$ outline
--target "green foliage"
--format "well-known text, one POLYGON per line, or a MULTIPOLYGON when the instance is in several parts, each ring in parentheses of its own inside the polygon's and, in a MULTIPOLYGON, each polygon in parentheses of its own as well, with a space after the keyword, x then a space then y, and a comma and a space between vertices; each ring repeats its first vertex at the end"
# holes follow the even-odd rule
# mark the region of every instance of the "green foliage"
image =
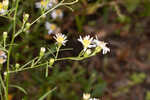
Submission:
MULTIPOLYGON (((42 69, 40 73, 38 72, 40 71, 32 72, 32 79, 35 81, 31 83, 36 86, 36 88, 38 91, 32 95, 32 98, 39 98, 38 96, 47 92, 55 87, 57 87, 58 88, 54 90, 56 91, 51 92, 51 93, 48 98, 50 99, 48 100, 55 98, 63 100, 69 99, 74 100, 79 100, 82 98, 82 94, 87 92, 88 93, 92 92, 92 95, 96 97, 98 97, 102 95, 106 87, 106 82, 100 77, 96 71, 88 72, 87 71, 85 68, 76 63, 74 67, 76 68, 73 68, 69 66, 65 66, 65 68, 60 68, 63 67, 58 65, 53 68, 54 69, 48 69, 51 70, 47 78, 44 78, 44 74, 42 69), (88 75, 89 77, 86 76, 88 75), (78 94, 81 93, 80 95, 78 94)), ((27 85, 27 83, 24 83, 23 86, 27 88, 31 87, 29 86, 31 85, 27 85)), ((32 92, 34 91, 29 91, 29 96, 32 92)))
POLYGON ((146 74, 145 73, 141 73, 137 74, 139 73, 135 73, 131 75, 131 79, 133 83, 137 84, 141 83, 145 80, 146 76, 146 74))
POLYGON ((146 96, 145 100, 150 100, 150 91, 148 91, 146 92, 146 96))

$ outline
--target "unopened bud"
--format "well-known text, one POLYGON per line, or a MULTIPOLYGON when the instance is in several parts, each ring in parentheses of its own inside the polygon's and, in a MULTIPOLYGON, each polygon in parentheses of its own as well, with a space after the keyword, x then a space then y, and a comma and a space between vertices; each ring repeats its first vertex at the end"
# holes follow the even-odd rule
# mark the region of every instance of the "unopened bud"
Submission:
POLYGON ((6 39, 7 37, 8 32, 7 34, 7 32, 3 32, 3 38, 6 39))
POLYGON ((54 58, 50 58, 49 63, 50 67, 54 64, 55 60, 54 58))
POLYGON ((16 63, 15 67, 17 70, 20 66, 20 64, 16 63))
POLYGON ((29 16, 29 14, 24 14, 23 17, 23 21, 26 22, 28 20, 29 16))
POLYGON ((30 23, 26 23, 24 31, 26 31, 30 28, 31 24, 30 23))
POLYGON ((92 52, 91 49, 87 49, 84 55, 84 57, 88 57, 91 53, 92 52))
POLYGON ((4 76, 8 75, 7 74, 7 72, 4 72, 4 76))
POLYGON ((84 94, 83 95, 83 100, 89 100, 90 98, 90 94, 88 93, 84 94))
POLYGON ((101 47, 97 46, 94 51, 93 54, 99 53, 102 49, 101 47))
POLYGON ((40 52, 40 56, 41 58, 44 54, 46 50, 44 47, 41 47, 40 52))

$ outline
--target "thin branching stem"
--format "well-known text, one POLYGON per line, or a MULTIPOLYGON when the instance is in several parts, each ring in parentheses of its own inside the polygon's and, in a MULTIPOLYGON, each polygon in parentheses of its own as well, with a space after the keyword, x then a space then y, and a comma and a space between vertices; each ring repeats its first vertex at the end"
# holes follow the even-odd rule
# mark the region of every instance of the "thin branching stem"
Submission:
POLYGON ((47 63, 48 62, 44 63, 31 67, 27 67, 25 68, 12 71, 7 72, 10 74, 11 73, 15 73, 27 70, 40 67, 47 64, 47 63))
MULTIPOLYGON (((13 19, 13 32, 12 39, 10 44, 13 44, 15 39, 16 25, 16 17, 19 3, 20 0, 17 0, 16 2, 15 13, 13 19)), ((10 61, 10 56, 12 48, 12 45, 10 45, 8 52, 7 66, 7 72, 9 72, 10 61)), ((6 100, 8 100, 8 92, 9 78, 9 73, 6 75, 6 91, 5 96, 6 100)))

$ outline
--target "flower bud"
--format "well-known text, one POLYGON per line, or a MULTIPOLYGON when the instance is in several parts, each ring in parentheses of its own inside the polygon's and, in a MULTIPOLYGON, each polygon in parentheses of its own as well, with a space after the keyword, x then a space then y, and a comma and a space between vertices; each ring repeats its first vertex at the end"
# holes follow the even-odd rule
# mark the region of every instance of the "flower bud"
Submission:
POLYGON ((20 65, 21 64, 16 63, 15 68, 18 69, 19 69, 20 65))
POLYGON ((41 58, 44 54, 46 50, 44 47, 41 47, 40 52, 40 56, 41 58))
POLYGON ((88 57, 91 53, 92 52, 91 49, 87 49, 85 53, 84 52, 84 57, 88 57))
POLYGON ((4 72, 4 76, 7 76, 7 72, 4 72))
POLYGON ((26 22, 28 20, 29 16, 29 14, 24 14, 23 17, 23 21, 26 22))
POLYGON ((26 23, 24 31, 26 31, 30 28, 31 24, 30 23, 26 23))
POLYGON ((49 63, 50 67, 54 64, 55 60, 54 58, 50 58, 49 63))
POLYGON ((3 39, 6 40, 8 32, 7 34, 7 32, 3 32, 3 39))
POLYGON ((84 94, 83 95, 83 100, 89 100, 90 98, 90 94, 88 93, 84 94))
POLYGON ((101 47, 97 46, 94 51, 93 54, 99 53, 102 49, 101 47))

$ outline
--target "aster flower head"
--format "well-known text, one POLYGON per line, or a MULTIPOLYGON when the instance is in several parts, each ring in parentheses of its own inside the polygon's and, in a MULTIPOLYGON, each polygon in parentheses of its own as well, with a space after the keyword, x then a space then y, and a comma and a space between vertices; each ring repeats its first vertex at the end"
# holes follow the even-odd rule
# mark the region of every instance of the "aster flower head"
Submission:
POLYGON ((91 100, 99 100, 101 99, 93 98, 88 99, 91 100))
POLYGON ((58 18, 62 19, 63 15, 63 14, 62 10, 58 9, 54 10, 53 10, 51 14, 51 16, 53 19, 57 19, 58 18))
POLYGON ((103 41, 99 41, 97 36, 96 35, 96 39, 94 39, 93 43, 97 45, 96 46, 101 48, 103 50, 102 53, 105 54, 108 52, 110 52, 110 50, 106 45, 107 43, 103 41))
POLYGON ((66 46, 65 45, 65 43, 69 40, 65 40, 67 39, 67 36, 61 33, 57 33, 54 37, 55 41, 56 39, 57 44, 61 46, 62 45, 66 46))
POLYGON ((90 35, 88 35, 83 38, 80 36, 78 40, 80 42, 81 42, 84 48, 84 50, 85 52, 87 48, 91 48, 94 47, 94 44, 92 44, 93 40, 93 37, 90 37, 90 35))
POLYGON ((57 33, 60 32, 60 28, 58 27, 56 26, 58 25, 51 23, 47 22, 46 21, 45 26, 48 31, 48 33, 49 35, 53 33, 57 33))
POLYGON ((8 0, 2 0, 4 1, 0 2, 0 14, 5 14, 6 13, 8 8, 9 2, 8 0))
POLYGON ((53 6, 54 5, 58 3, 58 1, 56 0, 41 0, 40 2, 36 2, 35 4, 36 8, 43 8, 47 10, 53 6))
POLYGON ((6 62, 7 57, 5 53, 5 52, 0 50, 0 64, 2 64, 6 62))

